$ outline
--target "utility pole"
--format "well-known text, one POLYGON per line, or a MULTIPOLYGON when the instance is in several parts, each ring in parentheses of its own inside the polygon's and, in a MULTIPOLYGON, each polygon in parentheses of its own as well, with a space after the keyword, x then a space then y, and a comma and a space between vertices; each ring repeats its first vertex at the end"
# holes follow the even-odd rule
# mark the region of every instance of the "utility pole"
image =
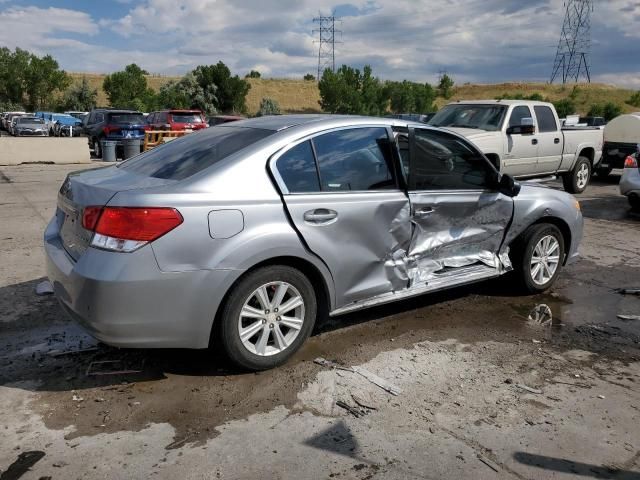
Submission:
POLYGON ((317 17, 313 18, 313 22, 318 24, 318 28, 313 30, 313 34, 318 34, 318 40, 314 41, 318 44, 318 58, 317 81, 320 81, 323 71, 328 68, 335 73, 335 44, 341 42, 336 40, 336 34, 342 35, 342 31, 335 28, 335 23, 342 21, 333 15, 327 16, 320 15, 317 17))
POLYGON ((591 14, 593 10, 593 0, 566 0, 564 4, 565 8, 565 14, 559 42, 551 76, 550 83, 561 77, 563 85, 569 81, 578 82, 583 75, 590 84, 590 69, 589 58, 591 46, 591 14))

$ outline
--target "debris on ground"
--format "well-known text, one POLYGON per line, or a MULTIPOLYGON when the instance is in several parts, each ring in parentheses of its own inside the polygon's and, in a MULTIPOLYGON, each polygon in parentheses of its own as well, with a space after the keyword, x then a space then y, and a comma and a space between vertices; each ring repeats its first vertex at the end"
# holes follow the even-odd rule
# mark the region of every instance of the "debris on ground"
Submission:
POLYGON ((41 296, 54 294, 54 290, 52 284, 47 280, 45 280, 36 285, 35 290, 36 295, 41 296))
POLYGON ((399 395, 402 391, 400 388, 394 385, 383 378, 378 376, 371 372, 361 367, 356 366, 352 367, 346 367, 321 357, 314 359, 314 363, 325 366, 355 373, 360 375, 379 387, 395 396, 399 395))
POLYGON ((96 351, 98 350, 98 347, 88 347, 90 348, 71 350, 66 351, 56 350, 52 350, 47 353, 50 356, 54 357, 58 357, 82 353, 86 353, 96 351))
POLYGON ((523 384, 517 384, 514 386, 521 389, 534 394, 541 394, 543 393, 542 390, 536 389, 523 384))
POLYGON ((340 400, 339 400, 335 402, 337 406, 344 409, 350 413, 355 417, 358 418, 367 414, 368 412, 365 410, 358 409, 353 407, 345 402, 340 400))
POLYGON ((640 315, 617 315, 617 317, 618 319, 627 321, 640 320, 640 315))
POLYGON ((377 407, 373 403, 369 396, 360 392, 352 393, 351 396, 355 403, 360 406, 372 410, 377 410, 377 407))
POLYGON ((486 457, 478 453, 477 456, 478 460, 479 460, 490 468, 496 472, 499 472, 499 467, 492 461, 486 457))
POLYGON ((640 295, 640 288, 620 288, 615 291, 618 293, 624 295, 640 295))
POLYGON ((143 371, 144 365, 144 360, 143 358, 139 368, 126 368, 125 364, 123 360, 113 360, 94 361, 89 364, 86 372, 86 376, 116 375, 139 373, 143 371), (110 366, 114 368, 109 369, 110 366), (100 368, 102 367, 108 367, 106 368, 100 368))

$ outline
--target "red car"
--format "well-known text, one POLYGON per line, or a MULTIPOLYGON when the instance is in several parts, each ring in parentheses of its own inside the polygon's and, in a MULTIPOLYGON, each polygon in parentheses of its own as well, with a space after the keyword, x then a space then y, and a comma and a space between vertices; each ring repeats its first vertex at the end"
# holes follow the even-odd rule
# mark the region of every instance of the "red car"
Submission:
POLYGON ((176 131, 189 130, 198 130, 208 127, 204 114, 199 110, 165 110, 150 113, 147 118, 147 122, 152 130, 172 130, 176 131))

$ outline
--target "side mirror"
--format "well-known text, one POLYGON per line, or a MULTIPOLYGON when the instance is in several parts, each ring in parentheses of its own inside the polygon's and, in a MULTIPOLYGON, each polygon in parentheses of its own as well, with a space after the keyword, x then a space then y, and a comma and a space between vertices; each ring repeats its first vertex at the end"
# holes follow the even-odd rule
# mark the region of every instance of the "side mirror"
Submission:
POLYGON ((502 174, 499 181, 498 186, 498 191, 503 194, 510 197, 514 197, 518 195, 521 189, 521 186, 514 178, 507 174, 502 174))

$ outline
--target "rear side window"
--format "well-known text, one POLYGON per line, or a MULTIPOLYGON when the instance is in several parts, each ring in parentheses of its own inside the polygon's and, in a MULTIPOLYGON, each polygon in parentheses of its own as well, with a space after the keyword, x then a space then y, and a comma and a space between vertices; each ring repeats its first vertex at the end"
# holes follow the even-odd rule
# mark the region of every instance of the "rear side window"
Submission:
POLYGON ((246 147, 259 141, 274 133, 270 130, 235 127, 218 127, 203 130, 199 133, 192 134, 172 141, 135 157, 119 165, 119 167, 137 174, 164 179, 182 180, 203 170, 246 147))
POLYGON ((285 184, 290 193, 316 192, 320 191, 320 183, 318 177, 315 160, 310 141, 306 141, 295 146, 282 155, 277 161, 277 169, 285 184))
POLYGON ((534 109, 537 119, 539 131, 540 133, 549 132, 554 132, 558 130, 557 124, 553 113, 550 107, 542 106, 535 106, 534 109))
POLYGON ((390 189, 397 188, 393 173, 390 144, 386 128, 382 127, 367 127, 341 130, 317 136, 313 140, 316 151, 322 191, 360 191, 390 189))

